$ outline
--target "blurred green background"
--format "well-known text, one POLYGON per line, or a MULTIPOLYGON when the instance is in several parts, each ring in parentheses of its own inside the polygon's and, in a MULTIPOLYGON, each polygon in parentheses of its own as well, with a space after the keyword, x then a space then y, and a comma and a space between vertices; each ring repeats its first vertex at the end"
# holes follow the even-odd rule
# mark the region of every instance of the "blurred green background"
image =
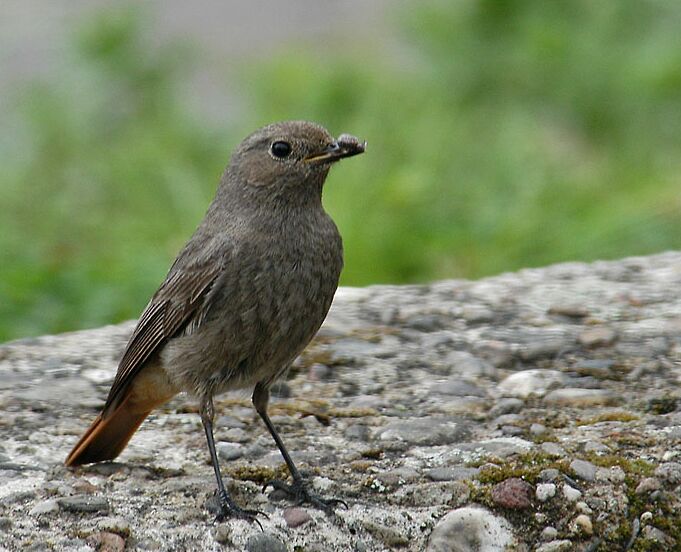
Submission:
MULTIPOLYGON (((325 189, 325 204, 342 230, 347 251, 342 285, 421 282, 445 278, 476 278, 509 270, 569 260, 593 261, 681 248, 681 2, 644 0, 592 1, 469 0, 401 3, 384 7, 390 42, 377 38, 325 41, 316 46, 298 41, 286 43, 232 71, 229 83, 242 97, 241 107, 226 120, 199 115, 186 101, 192 68, 205 58, 191 39, 150 41, 148 30, 154 11, 108 7, 74 20, 69 31, 69 71, 17 83, 5 100, 0 148, 0 341, 112 323, 137 316, 203 214, 234 144, 254 129, 273 120, 301 118, 319 121, 334 133, 349 132, 369 140, 368 154, 334 169, 325 189)), ((221 75, 220 60, 211 59, 211 70, 221 75)))

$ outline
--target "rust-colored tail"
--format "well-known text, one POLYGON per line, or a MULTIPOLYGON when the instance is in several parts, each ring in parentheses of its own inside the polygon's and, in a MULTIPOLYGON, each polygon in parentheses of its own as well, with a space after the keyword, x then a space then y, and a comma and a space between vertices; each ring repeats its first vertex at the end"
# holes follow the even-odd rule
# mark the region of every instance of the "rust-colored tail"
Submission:
POLYGON ((65 462, 66 466, 74 466, 113 459, 121 453, 136 430, 153 409, 142 411, 130 408, 128 396, 111 413, 100 413, 70 453, 65 462))
POLYGON ((121 453, 134 433, 151 411, 171 399, 179 391, 169 381, 165 371, 160 364, 152 363, 145 366, 137 373, 118 398, 107 404, 75 446, 65 461, 66 466, 73 466, 114 459, 121 453))

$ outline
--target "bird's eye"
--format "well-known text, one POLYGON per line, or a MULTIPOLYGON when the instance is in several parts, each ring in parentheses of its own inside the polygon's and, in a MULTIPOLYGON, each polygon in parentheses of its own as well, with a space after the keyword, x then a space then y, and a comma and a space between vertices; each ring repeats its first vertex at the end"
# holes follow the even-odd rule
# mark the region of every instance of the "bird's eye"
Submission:
POLYGON ((282 141, 274 141, 271 146, 271 152, 274 157, 282 159, 288 156, 291 152, 291 146, 288 142, 282 141))

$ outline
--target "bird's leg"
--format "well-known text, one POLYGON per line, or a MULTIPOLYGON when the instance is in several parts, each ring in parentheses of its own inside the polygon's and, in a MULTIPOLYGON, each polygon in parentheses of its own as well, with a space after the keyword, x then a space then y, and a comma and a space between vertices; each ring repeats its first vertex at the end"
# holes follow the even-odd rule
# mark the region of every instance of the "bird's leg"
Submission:
POLYGON ((282 491, 299 504, 307 503, 330 514, 337 505, 344 505, 347 509, 347 504, 341 499, 325 499, 310 492, 301 474, 295 465, 290 455, 267 413, 269 398, 269 389, 259 382, 255 387, 252 399, 255 408, 262 419, 281 453, 293 479, 293 483, 289 485, 281 480, 271 480, 264 484, 263 491, 270 485, 276 490, 282 491))
POLYGON ((219 502, 217 510, 216 521, 222 521, 230 517, 242 519, 249 521, 255 521, 262 528, 259 521, 256 518, 257 514, 265 514, 256 510, 245 510, 236 505, 231 498, 223 482, 214 441, 213 428, 214 410, 212 398, 209 396, 202 399, 200 411, 202 423, 205 431, 208 446, 217 482, 217 489, 215 494, 219 502))

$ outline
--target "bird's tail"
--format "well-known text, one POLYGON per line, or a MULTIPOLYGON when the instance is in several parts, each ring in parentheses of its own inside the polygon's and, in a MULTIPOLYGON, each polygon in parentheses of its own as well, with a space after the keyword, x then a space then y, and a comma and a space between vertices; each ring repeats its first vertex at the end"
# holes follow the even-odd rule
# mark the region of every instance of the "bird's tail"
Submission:
POLYGON ((99 414, 68 456, 64 464, 69 467, 112 459, 116 458, 123 450, 132 436, 144 420, 148 416, 152 409, 142 410, 130 408, 128 395, 112 412, 99 414))

